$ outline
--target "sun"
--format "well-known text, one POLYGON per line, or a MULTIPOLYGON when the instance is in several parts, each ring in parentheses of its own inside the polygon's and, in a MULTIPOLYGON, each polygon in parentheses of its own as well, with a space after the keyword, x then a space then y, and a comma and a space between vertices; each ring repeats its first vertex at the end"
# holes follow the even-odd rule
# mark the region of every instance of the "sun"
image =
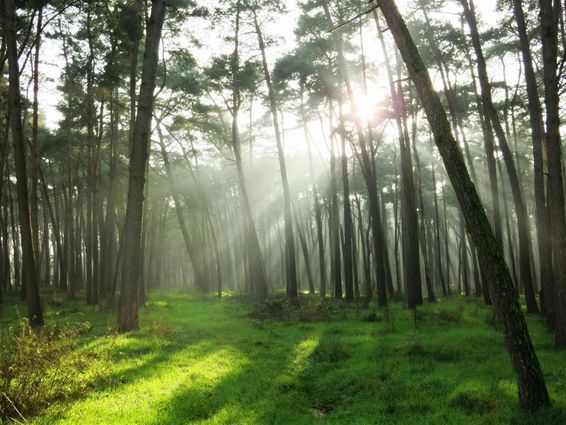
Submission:
POLYGON ((356 108, 355 117, 361 121, 366 122, 374 120, 379 111, 383 109, 384 104, 388 102, 388 97, 385 89, 380 87, 370 87, 366 92, 362 88, 354 90, 354 100, 356 104, 356 108))

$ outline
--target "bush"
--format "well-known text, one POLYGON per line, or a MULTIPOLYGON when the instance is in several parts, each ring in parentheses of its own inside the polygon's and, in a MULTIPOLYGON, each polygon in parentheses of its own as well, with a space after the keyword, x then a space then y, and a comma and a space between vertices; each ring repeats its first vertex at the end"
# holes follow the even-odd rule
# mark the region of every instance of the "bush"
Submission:
POLYGON ((88 323, 62 329, 54 325, 49 325, 40 330, 33 330, 26 320, 22 320, 17 326, 4 330, 0 330, 0 422, 4 420, 13 420, 20 421, 46 407, 53 401, 67 398, 81 391, 88 383, 80 379, 87 365, 86 359, 73 350, 80 334, 90 327, 88 323))

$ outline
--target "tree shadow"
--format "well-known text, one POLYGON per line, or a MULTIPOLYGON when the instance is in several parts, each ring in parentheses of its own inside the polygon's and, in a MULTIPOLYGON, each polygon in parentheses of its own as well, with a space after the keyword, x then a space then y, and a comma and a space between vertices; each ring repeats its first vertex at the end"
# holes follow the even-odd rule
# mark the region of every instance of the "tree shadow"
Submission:
POLYGON ((292 348, 284 350, 273 348, 270 343, 263 342, 267 338, 271 338, 270 331, 262 329, 255 333, 255 338, 243 344, 227 344, 223 348, 249 355, 246 362, 224 375, 215 383, 208 385, 195 385, 190 379, 183 385, 169 398, 158 405, 155 419, 144 423, 148 425, 168 425, 198 423, 213 419, 222 423, 248 423, 269 424, 272 420, 267 420, 280 397, 284 397, 287 389, 285 379, 281 380, 281 376, 288 376, 297 350, 301 346, 301 342, 309 338, 314 333, 311 329, 301 332, 287 333, 282 344, 292 348))

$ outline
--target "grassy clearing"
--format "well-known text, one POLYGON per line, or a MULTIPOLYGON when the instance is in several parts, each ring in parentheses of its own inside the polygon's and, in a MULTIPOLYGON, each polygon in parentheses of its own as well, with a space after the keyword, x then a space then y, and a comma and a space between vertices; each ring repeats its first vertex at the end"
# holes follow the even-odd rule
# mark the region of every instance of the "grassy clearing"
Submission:
MULTIPOLYGON (((142 314, 142 330, 126 335, 113 335, 114 316, 78 304, 52 303, 47 310, 47 321, 68 325, 91 322, 73 353, 82 353, 90 360, 83 374, 88 377, 82 391, 48 406, 39 416, 27 420, 33 424, 164 424, 416 424, 566 424, 566 353, 554 350, 552 338, 537 318, 529 318, 530 328, 555 406, 550 410, 529 415, 519 410, 513 375, 500 332, 493 328, 491 312, 475 299, 449 299, 420 309, 416 328, 414 316, 399 304, 392 305, 388 311, 359 311, 354 307, 313 307, 328 321, 304 323, 301 314, 276 320, 249 313, 253 306, 235 298, 205 299, 183 294, 161 292, 153 294, 142 314)), ((17 316, 14 304, 8 304, 1 314, 3 328, 13 322, 17 316)))

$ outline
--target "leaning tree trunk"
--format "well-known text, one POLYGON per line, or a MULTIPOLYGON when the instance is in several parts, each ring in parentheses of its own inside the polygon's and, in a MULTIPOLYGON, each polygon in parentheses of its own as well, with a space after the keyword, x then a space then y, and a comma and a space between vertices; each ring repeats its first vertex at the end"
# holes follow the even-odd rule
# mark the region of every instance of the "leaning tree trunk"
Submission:
POLYGON ((381 0, 379 5, 406 65, 410 76, 416 87, 448 174, 456 193, 468 229, 478 251, 479 259, 485 266, 484 271, 497 314, 503 325, 506 343, 518 381, 519 397, 522 407, 532 409, 549 405, 550 403, 543 375, 529 335, 524 315, 521 310, 509 271, 504 260, 502 251, 494 235, 479 197, 468 173, 462 153, 451 131, 447 116, 439 96, 434 89, 428 71, 397 7, 394 0, 381 0))
POLYGON ((166 0, 154 0, 148 25, 138 106, 130 157, 129 189, 123 237, 124 238, 121 289, 118 312, 118 330, 123 332, 139 328, 139 289, 141 260, 142 222, 144 199, 144 190, 146 182, 146 167, 148 160, 154 97, 153 93, 155 88, 159 45, 165 14, 166 0))
POLYGON ((24 134, 22 118, 17 43, 15 24, 16 15, 14 0, 4 0, 4 27, 6 40, 9 69, 9 101, 11 113, 11 123, 16 175, 16 183, 18 210, 20 226, 24 271, 24 283, 26 290, 26 297, 29 319, 32 326, 38 327, 43 325, 43 316, 40 302, 39 289, 30 215, 29 195, 28 191, 24 134))

